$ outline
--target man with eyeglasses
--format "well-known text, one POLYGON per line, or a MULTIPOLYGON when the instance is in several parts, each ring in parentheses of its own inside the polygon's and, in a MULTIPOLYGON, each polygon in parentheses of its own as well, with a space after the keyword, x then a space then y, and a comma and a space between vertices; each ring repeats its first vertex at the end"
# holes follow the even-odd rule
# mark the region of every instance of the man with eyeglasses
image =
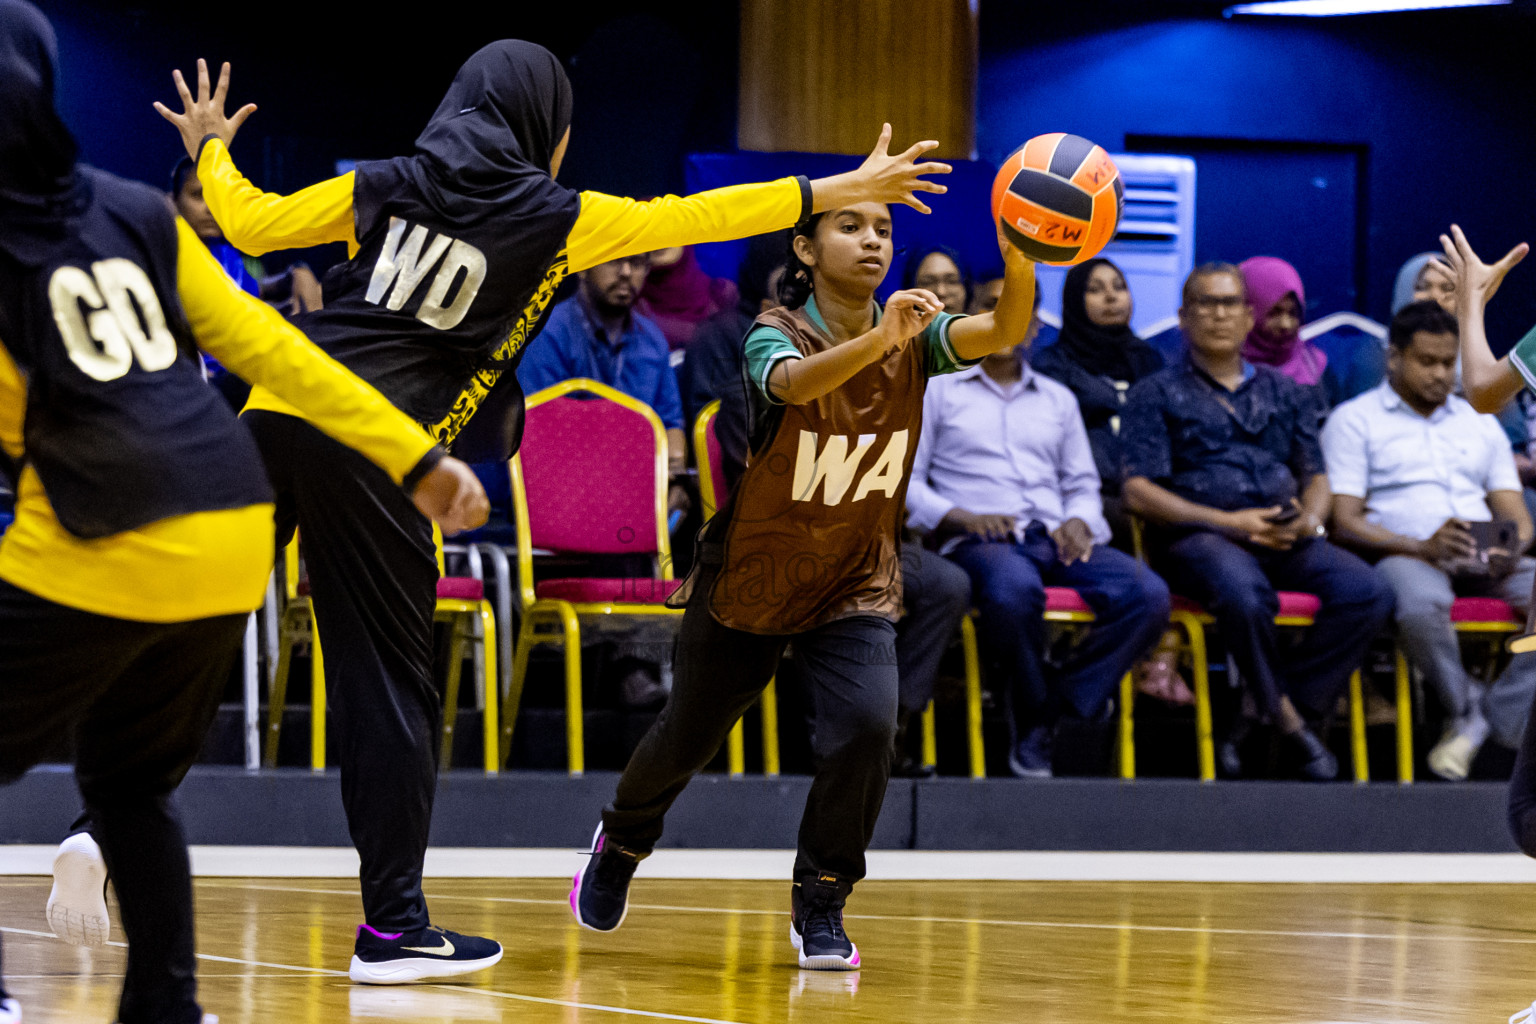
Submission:
MULTIPOLYGON (((541 333, 528 347, 516 375, 526 395, 569 379, 583 377, 602 382, 650 406, 665 425, 673 484, 669 493, 669 517, 676 520, 689 508, 689 497, 679 481, 685 472, 687 455, 682 405, 676 375, 669 362, 669 345, 659 325, 634 309, 651 266, 649 253, 604 262, 580 273, 577 294, 553 307, 541 333)), ((625 704, 640 709, 659 704, 667 696, 659 666, 667 661, 670 635, 642 629, 616 644, 608 672, 618 680, 625 704)))
POLYGON ((1339 765, 1313 729, 1334 710, 1340 693, 1392 611, 1392 593, 1364 561, 1327 541, 1324 524, 1332 501, 1318 435, 1322 413, 1310 391, 1270 368, 1249 364, 1240 353, 1254 321, 1241 272, 1229 263, 1198 266, 1185 283, 1179 321, 1187 343, 1185 359, 1133 386, 1123 417, 1125 500, 1131 512, 1149 522, 1154 562, 1174 591, 1198 602, 1215 616, 1222 638, 1247 686, 1247 696, 1220 746, 1217 766, 1228 776, 1242 775, 1241 744, 1256 720, 1267 720, 1281 734, 1291 769, 1306 780, 1334 779, 1339 765), (1317 594, 1322 607, 1299 643, 1281 653, 1275 622, 1278 589, 1317 594))

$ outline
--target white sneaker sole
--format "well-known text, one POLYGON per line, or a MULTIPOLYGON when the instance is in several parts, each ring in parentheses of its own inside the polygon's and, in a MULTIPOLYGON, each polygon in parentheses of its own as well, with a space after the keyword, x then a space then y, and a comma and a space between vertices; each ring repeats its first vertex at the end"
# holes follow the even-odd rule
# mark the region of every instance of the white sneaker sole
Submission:
POLYGON ((108 941, 111 926, 105 896, 107 869, 99 847, 88 834, 82 833, 67 838, 60 846, 53 864, 54 883, 46 906, 46 917, 52 931, 61 939, 76 946, 99 947, 108 941))
POLYGON ((504 951, 500 949, 494 956, 473 960, 452 961, 429 957, 404 958, 375 963, 365 962, 355 955, 350 962, 349 976, 352 981, 360 984, 389 985, 409 984, 464 975, 492 967, 502 959, 504 951))
POLYGON ((624 908, 617 923, 606 929, 596 927, 587 923, 581 915, 579 898, 581 882, 586 871, 597 855, 597 844, 602 832, 602 823, 598 824, 590 846, 588 865, 579 870, 573 878, 572 889, 569 895, 569 904, 574 917, 581 928, 600 933, 608 933, 617 930, 627 918, 628 902, 627 894, 624 908))
POLYGON ((800 968, 806 970, 841 971, 855 971, 861 968, 861 958, 856 945, 850 942, 853 950, 848 958, 837 955, 808 956, 804 953, 802 937, 791 921, 790 928, 790 940, 796 951, 800 968))

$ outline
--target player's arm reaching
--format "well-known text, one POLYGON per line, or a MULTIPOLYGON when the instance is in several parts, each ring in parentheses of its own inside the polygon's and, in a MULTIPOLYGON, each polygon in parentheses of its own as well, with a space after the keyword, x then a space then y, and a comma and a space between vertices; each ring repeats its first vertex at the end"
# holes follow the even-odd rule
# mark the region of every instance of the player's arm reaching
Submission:
POLYGON ((1493 265, 1485 264, 1472 249, 1461 229, 1453 224, 1448 235, 1440 236, 1445 255, 1442 267, 1455 278, 1459 327, 1463 385, 1467 399, 1481 413, 1497 413, 1524 387, 1536 388, 1536 328, 1530 332, 1504 358, 1494 359, 1486 336, 1484 312, 1487 303, 1496 292, 1506 274, 1525 257, 1530 247, 1521 242, 1493 265))
POLYGON ((366 383, 317 348, 274 309, 239 291, 185 222, 178 218, 177 289, 191 328, 201 346, 240 377, 265 387, 303 412, 316 427, 371 459, 395 481, 410 490, 416 506, 450 533, 483 525, 489 512, 484 490, 466 465, 446 455, 424 430, 366 383))
POLYGON ((1027 336, 1034 316, 1034 299, 1036 284, 1034 264, 999 233, 998 239, 1004 262, 1004 276, 1003 287, 995 309, 989 312, 957 319, 950 324, 949 341, 956 355, 964 361, 974 361, 1019 343, 1027 336))
MULTIPOLYGON (((918 193, 943 194, 948 188, 924 177, 951 172, 949 164, 918 159, 940 144, 932 139, 916 143, 900 154, 890 155, 891 126, 886 124, 871 155, 856 170, 813 180, 782 178, 773 182, 725 187, 685 197, 667 196, 643 202, 588 191, 581 193, 581 208, 565 246, 572 273, 621 257, 665 248, 741 238, 791 226, 809 214, 869 201, 906 204, 925 214, 931 212, 918 193)), ((198 95, 194 98, 179 71, 172 73, 184 108, 179 114, 157 101, 154 108, 178 129, 187 152, 195 162, 209 208, 229 242, 240 250, 257 255, 276 250, 344 240, 353 254, 357 247, 353 210, 353 174, 332 178, 286 197, 261 191, 239 173, 227 150, 240 126, 257 108, 249 103, 231 116, 224 115, 230 68, 224 63, 217 85, 211 87, 206 61, 198 60, 198 95)))

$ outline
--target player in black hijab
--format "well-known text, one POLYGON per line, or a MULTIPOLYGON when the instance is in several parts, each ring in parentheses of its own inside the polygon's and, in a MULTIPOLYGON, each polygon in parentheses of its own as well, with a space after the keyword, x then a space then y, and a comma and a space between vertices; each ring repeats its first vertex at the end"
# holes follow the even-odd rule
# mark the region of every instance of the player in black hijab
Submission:
MULTIPOLYGON (((254 443, 201 373, 198 345, 235 370, 285 396, 332 435, 368 454, 368 466, 406 501, 454 531, 485 521, 485 496, 469 467, 449 457, 380 394, 316 350, 274 311, 237 292, 191 229, 169 211, 162 192, 77 164, 75 144, 54 108, 55 41, 46 19, 28 3, 0 0, 0 447, 17 483, 17 517, 0 542, 0 782, 13 782, 43 757, 73 741, 78 784, 115 885, 130 949, 117 1018, 124 1024, 196 1024, 203 1016, 196 1000, 191 884, 185 843, 170 795, 200 750, 252 609, 260 605, 272 561, 271 494, 254 443)), ((0 989, 0 1023, 20 1021, 20 1007, 0 989)))
MULTIPOLYGON (((359 164, 356 171, 286 196, 266 195, 239 174, 228 153, 229 143, 251 106, 225 117, 228 65, 213 88, 201 60, 196 99, 176 72, 184 112, 156 107, 180 132, 215 218, 231 243, 249 253, 344 240, 352 256, 324 279, 325 308, 300 319, 310 337, 466 458, 505 460, 520 443, 523 407, 514 369, 565 276, 622 256, 785 229, 812 212, 865 201, 904 202, 928 212, 915 193, 945 191, 921 176, 949 171, 944 164, 916 162, 938 143, 921 142, 898 156, 888 155, 889 126, 872 156, 856 171, 812 182, 800 177, 644 202, 567 189, 555 181, 569 137, 571 87, 556 57, 535 44, 505 39, 481 48, 462 66, 409 156, 359 164)), ((278 492, 279 530, 300 526, 326 657, 327 686, 339 743, 344 805, 359 854, 365 919, 350 970, 354 981, 411 982, 491 965, 501 950, 492 941, 432 932, 420 885, 431 814, 442 709, 432 677, 431 627, 437 570, 430 530, 415 510, 388 494, 366 464, 321 437, 282 403, 256 388, 246 413, 278 492)))

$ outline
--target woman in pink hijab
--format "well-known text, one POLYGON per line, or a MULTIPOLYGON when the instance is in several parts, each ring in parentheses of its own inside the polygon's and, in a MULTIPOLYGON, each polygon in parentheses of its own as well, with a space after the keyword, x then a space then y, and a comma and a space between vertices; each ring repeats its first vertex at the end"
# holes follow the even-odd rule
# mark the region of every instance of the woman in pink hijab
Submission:
POLYGON ((712 278, 700 267, 692 247, 678 247, 653 253, 649 273, 636 308, 657 322, 673 351, 688 347, 699 325, 722 310, 733 308, 738 301, 738 290, 735 282, 722 278, 712 278))
POLYGON ((1287 262, 1276 257, 1258 256, 1240 263, 1254 317, 1254 325, 1245 342, 1242 355, 1252 362, 1274 367, 1302 385, 1318 385, 1322 383, 1327 357, 1323 350, 1299 337, 1305 306, 1304 287, 1297 271, 1287 262))

